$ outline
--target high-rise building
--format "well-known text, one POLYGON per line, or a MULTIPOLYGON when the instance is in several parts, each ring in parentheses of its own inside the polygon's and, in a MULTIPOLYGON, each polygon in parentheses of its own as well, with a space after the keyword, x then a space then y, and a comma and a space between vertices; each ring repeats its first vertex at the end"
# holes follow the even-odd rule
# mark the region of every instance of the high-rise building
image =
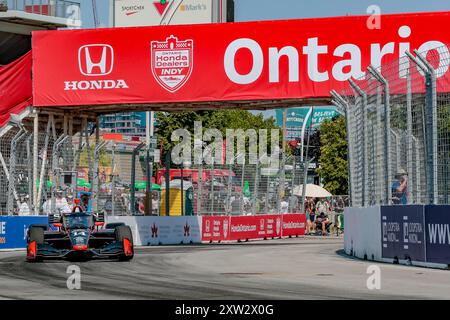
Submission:
POLYGON ((121 113, 105 115, 100 118, 100 127, 104 130, 113 133, 118 133, 126 135, 141 136, 145 136, 145 122, 146 116, 145 112, 133 112, 129 113, 121 113))

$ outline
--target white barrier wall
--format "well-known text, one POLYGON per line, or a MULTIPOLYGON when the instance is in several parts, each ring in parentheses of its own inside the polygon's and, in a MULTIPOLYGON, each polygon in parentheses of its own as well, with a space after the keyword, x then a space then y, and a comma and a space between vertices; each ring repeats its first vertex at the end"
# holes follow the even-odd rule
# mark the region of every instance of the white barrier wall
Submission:
POLYGON ((135 245, 171 245, 180 244, 201 243, 201 217, 194 216, 172 217, 164 217, 142 216, 135 217, 127 216, 106 217, 106 223, 113 223, 122 222, 130 226, 132 230, 135 245))
POLYGON ((379 205, 374 207, 362 208, 345 208, 344 217, 345 228, 344 237, 344 248, 346 253, 362 259, 366 256, 370 260, 382 261, 381 223, 381 210, 379 205))

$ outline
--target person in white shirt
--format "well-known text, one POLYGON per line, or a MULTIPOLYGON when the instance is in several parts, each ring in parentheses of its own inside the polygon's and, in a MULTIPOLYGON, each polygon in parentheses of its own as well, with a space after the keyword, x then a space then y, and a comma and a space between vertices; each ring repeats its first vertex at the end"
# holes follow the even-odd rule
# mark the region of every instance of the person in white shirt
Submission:
MULTIPOLYGON (((67 201, 65 197, 63 197, 63 193, 60 189, 56 192, 55 207, 56 212, 66 213, 70 213, 72 210, 67 201)), ((43 205, 43 212, 48 215, 51 214, 51 206, 52 202, 50 197, 43 205)))
POLYGON ((284 197, 280 203, 280 207, 281 213, 286 214, 284 213, 288 213, 289 208, 289 204, 284 197))
POLYGON ((25 197, 21 199, 21 203, 19 209, 19 215, 22 216, 29 216, 30 214, 30 209, 27 202, 28 196, 25 197))

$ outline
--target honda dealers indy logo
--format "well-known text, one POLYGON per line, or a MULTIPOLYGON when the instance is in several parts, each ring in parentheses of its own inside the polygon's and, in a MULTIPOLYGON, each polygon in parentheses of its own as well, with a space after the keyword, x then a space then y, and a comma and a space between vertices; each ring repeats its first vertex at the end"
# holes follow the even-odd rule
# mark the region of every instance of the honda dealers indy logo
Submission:
POLYGON ((92 44, 88 45, 85 45, 79 48, 78 53, 78 65, 80 74, 87 77, 93 77, 89 80, 75 81, 65 81, 65 91, 82 90, 90 90, 125 89, 129 88, 124 80, 106 79, 105 77, 111 74, 114 68, 115 56, 113 47, 107 44, 92 44))
POLYGON ((188 80, 192 72, 193 66, 193 40, 178 41, 178 39, 172 35, 163 42, 155 41, 151 41, 151 67, 153 75, 155 79, 161 87, 168 91, 173 93, 182 87, 188 80))

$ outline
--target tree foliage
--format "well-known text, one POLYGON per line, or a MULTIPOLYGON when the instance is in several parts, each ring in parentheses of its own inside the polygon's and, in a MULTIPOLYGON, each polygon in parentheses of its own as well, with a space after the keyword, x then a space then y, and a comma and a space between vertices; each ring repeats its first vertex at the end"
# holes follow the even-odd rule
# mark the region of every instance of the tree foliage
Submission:
POLYGON ((317 171, 321 178, 326 189, 333 194, 338 195, 343 195, 348 194, 348 163, 347 156, 348 150, 346 134, 346 126, 344 117, 338 116, 332 120, 328 120, 322 123, 320 130, 320 138, 321 142, 320 153, 320 167, 317 171))
POLYGON ((193 135, 194 131, 194 121, 201 121, 203 129, 214 128, 218 129, 222 134, 225 140, 226 134, 226 129, 243 129, 241 130, 254 129, 258 133, 258 129, 268 129, 270 138, 270 129, 277 129, 274 117, 264 119, 262 114, 255 115, 248 111, 244 110, 212 110, 208 111, 190 111, 175 113, 168 113, 160 112, 157 114, 158 124, 158 143, 163 146, 164 151, 172 149, 178 142, 171 142, 171 133, 177 129, 183 128, 187 130, 193 135))
MULTIPOLYGON (((111 166, 112 161, 112 157, 110 153, 109 153, 105 150, 101 150, 99 156, 99 165, 104 167, 111 166)), ((89 167, 88 154, 86 147, 80 154, 80 157, 79 162, 81 167, 89 167)), ((95 145, 91 145, 90 148, 91 156, 91 160, 93 163, 94 155, 95 145)))

